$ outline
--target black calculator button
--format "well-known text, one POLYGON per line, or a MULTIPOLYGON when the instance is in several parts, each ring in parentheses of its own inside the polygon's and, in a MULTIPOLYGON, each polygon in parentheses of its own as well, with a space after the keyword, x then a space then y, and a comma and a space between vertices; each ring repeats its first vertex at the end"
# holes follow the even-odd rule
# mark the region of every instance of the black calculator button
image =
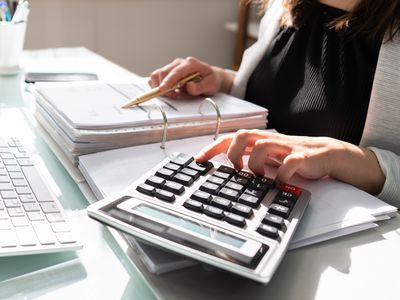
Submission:
POLYGON ((182 194, 185 190, 184 186, 182 184, 175 182, 171 181, 167 181, 163 187, 163 189, 164 189, 173 193, 177 195, 178 195, 182 194))
POLYGON ((246 194, 243 194, 239 197, 238 202, 247 205, 251 207, 256 208, 258 207, 260 202, 259 199, 259 198, 246 194))
POLYGON ((286 198, 281 197, 277 196, 277 198, 276 196, 273 202, 274 203, 287 207, 291 210, 294 204, 294 202, 293 201, 286 198))
POLYGON ((183 206, 191 210, 199 212, 202 211, 203 207, 203 204, 201 202, 191 199, 187 199, 183 204, 183 206))
POLYGON ((282 217, 287 219, 290 213, 290 209, 288 207, 273 203, 269 206, 268 212, 282 217))
POLYGON ((210 162, 209 161, 201 163, 198 163, 194 161, 193 161, 187 166, 190 168, 197 171, 202 175, 209 173, 207 172, 213 168, 213 164, 210 162))
POLYGON ((218 192, 219 186, 210 182, 204 182, 199 188, 200 190, 214 195, 218 192))
POLYGON ((175 172, 173 170, 165 169, 167 168, 162 168, 158 170, 155 175, 159 177, 165 178, 165 179, 169 180, 174 176, 175 172))
POLYGON ((234 190, 241 191, 244 189, 244 186, 238 183, 231 181, 230 181, 224 186, 226 187, 234 190))
POLYGON ((224 210, 229 210, 232 204, 230 200, 219 197, 214 197, 211 201, 211 203, 210 204, 216 207, 220 208, 224 210))
POLYGON ((224 198, 234 201, 238 198, 239 194, 239 192, 238 191, 223 187, 219 192, 218 195, 224 198))
POLYGON ((262 223, 272 226, 278 229, 283 229, 284 225, 284 220, 282 217, 268 213, 267 213, 264 218, 263 217, 262 223))
POLYGON ((175 201, 175 195, 171 192, 165 190, 159 189, 155 189, 154 192, 154 196, 159 199, 164 201, 171 202, 175 201))
POLYGON ((209 205, 203 207, 203 213, 214 218, 221 219, 224 217, 224 211, 222 209, 209 205))
POLYGON ((189 186, 193 184, 194 180, 193 178, 189 176, 184 174, 178 173, 171 179, 174 181, 183 184, 185 186, 189 186))
POLYGON ((228 180, 229 179, 231 175, 229 173, 219 172, 221 171, 216 171, 212 174, 215 176, 221 178, 225 180, 228 180))
POLYGON ((156 176, 151 176, 144 182, 147 184, 157 188, 162 188, 166 182, 167 181, 163 178, 156 176))
POLYGON ((266 225, 267 224, 262 224, 257 228, 257 232, 258 232, 263 235, 269 237, 273 239, 277 239, 279 236, 278 229, 272 226, 266 225))
POLYGON ((252 208, 246 205, 245 205, 238 203, 234 203, 231 209, 231 211, 246 218, 248 218, 252 216, 253 212, 252 208))
POLYGON ((210 176, 207 180, 209 182, 213 183, 217 185, 222 185, 224 183, 224 179, 214 176, 210 176))
POLYGON ((170 162, 178 165, 184 167, 191 163, 194 159, 193 157, 186 154, 180 153, 175 157, 170 161, 170 162))
POLYGON ((167 163, 164 167, 164 168, 172 170, 176 172, 181 168, 181 166, 173 163, 167 163))
POLYGON ((155 189, 154 187, 144 183, 139 185, 136 188, 136 190, 144 194, 148 195, 153 196, 153 192, 155 189))
POLYGON ((246 224, 245 218, 239 215, 232 213, 227 213, 225 214, 225 218, 224 220, 229 223, 240 227, 244 227, 246 224))
POLYGON ((195 180, 196 180, 200 177, 200 173, 197 171, 189 168, 185 168, 181 170, 180 173, 184 174, 191 177, 195 180))
POLYGON ((295 194, 288 192, 284 191, 280 191, 278 194, 278 196, 289 199, 293 201, 296 201, 297 200, 297 196, 295 194))
POLYGON ((216 170, 223 173, 231 174, 234 174, 235 173, 235 169, 234 168, 222 165, 223 166, 221 166, 216 170))
POLYGON ((244 171, 239 171, 238 173, 237 171, 237 176, 248 179, 250 180, 254 178, 254 175, 248 172, 244 171))
POLYGON ((259 190, 263 192, 264 193, 265 193, 269 190, 269 186, 263 183, 255 181, 254 179, 249 186, 249 188, 259 190))
POLYGON ((251 179, 243 177, 237 176, 239 175, 235 175, 229 180, 232 182, 236 182, 234 183, 241 184, 242 186, 246 186, 250 183, 251 179))
POLYGON ((203 191, 197 190, 191 195, 191 199, 193 199, 203 203, 208 203, 210 202, 212 198, 211 194, 208 193, 203 191))
POLYGON ((260 190, 255 189, 251 188, 247 188, 244 193, 255 197, 259 199, 263 197, 264 195, 264 193, 260 190))
POLYGON ((259 183, 267 186, 268 189, 272 189, 275 188, 276 184, 274 180, 272 178, 264 177, 256 177, 253 181, 253 182, 258 184, 259 183))

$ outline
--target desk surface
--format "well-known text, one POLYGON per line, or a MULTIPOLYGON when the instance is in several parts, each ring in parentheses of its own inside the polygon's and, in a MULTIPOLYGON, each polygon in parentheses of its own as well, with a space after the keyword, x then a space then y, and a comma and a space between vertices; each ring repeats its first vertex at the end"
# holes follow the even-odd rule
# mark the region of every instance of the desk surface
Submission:
MULTIPOLYGON (((85 208, 88 203, 76 184, 68 174, 40 136, 33 116, 34 102, 32 96, 24 90, 23 75, 0 78, 0 134, 4 136, 18 136, 35 156, 40 167, 54 179, 53 185, 58 194, 62 194, 61 201, 84 244, 84 249, 75 252, 4 258, 0 258, 0 298, 11 295, 17 299, 38 297, 43 299, 142 299, 164 298, 169 299, 285 299, 400 299, 400 293, 397 286, 400 263, 400 217, 381 222, 377 228, 353 235, 288 252, 271 282, 266 287, 222 272, 201 267, 197 267, 159 276, 148 273, 132 252, 126 252, 120 248, 109 231, 99 224, 87 218, 85 208), (132 263, 129 257, 133 257, 135 264, 132 263)), ((112 80, 133 78, 134 75, 81 48, 70 49, 44 50, 25 53, 25 64, 28 70, 43 71, 82 71, 99 73, 100 78, 112 80)))

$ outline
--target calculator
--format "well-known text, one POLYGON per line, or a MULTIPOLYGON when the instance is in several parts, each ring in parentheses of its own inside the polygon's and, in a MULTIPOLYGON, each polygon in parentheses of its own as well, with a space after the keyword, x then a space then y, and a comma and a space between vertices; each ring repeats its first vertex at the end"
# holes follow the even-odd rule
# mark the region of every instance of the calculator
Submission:
POLYGON ((237 170, 227 165, 214 161, 197 163, 192 156, 182 153, 176 153, 158 164, 118 195, 101 200, 89 206, 87 210, 90 217, 153 245, 262 283, 268 283, 285 254, 297 227, 310 200, 310 192, 294 185, 277 183, 271 178, 254 176, 251 172, 237 170))

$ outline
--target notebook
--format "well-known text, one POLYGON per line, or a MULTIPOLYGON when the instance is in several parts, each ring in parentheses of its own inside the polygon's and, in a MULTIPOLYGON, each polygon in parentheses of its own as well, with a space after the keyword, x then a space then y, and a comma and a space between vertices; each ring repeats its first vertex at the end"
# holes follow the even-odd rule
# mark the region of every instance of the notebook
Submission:
POLYGON ((168 140, 199 135, 204 135, 214 133, 218 125, 221 132, 231 131, 241 128, 265 128, 268 111, 264 108, 232 96, 220 93, 213 96, 212 100, 217 106, 220 113, 220 118, 214 106, 204 102, 204 97, 190 97, 186 95, 174 100, 160 97, 128 109, 122 109, 121 105, 128 100, 149 89, 145 80, 141 79, 136 82, 117 84, 101 82, 67 83, 56 83, 35 85, 32 91, 36 94, 37 104, 36 118, 39 122, 62 148, 69 159, 76 164, 79 155, 110 149, 155 142, 161 140, 166 129, 168 140), (165 120, 162 112, 165 112, 165 120))

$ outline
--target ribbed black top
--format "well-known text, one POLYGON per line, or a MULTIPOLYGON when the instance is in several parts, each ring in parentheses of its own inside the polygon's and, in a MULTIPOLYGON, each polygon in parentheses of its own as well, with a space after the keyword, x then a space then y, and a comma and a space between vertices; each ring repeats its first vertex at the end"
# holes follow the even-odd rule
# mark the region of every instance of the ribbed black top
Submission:
POLYGON ((344 11, 319 3, 315 8, 313 12, 298 30, 291 27, 281 28, 268 50, 248 81, 245 99, 269 109, 268 126, 277 130, 282 133, 299 135, 318 136, 329 136, 356 144, 360 142, 365 122, 375 70, 381 42, 377 41, 373 42, 360 36, 351 39, 327 26, 330 21, 344 14, 344 11))

